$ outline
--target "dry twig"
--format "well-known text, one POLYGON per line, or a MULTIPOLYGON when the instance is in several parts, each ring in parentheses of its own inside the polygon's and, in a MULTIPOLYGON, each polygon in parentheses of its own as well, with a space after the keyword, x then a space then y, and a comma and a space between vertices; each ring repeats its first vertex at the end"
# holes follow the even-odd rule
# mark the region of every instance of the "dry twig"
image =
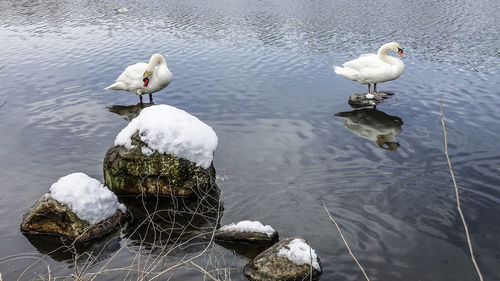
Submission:
POLYGON ((465 220, 461 207, 459 193, 458 188, 452 167, 451 161, 450 160, 448 151, 447 132, 444 120, 443 113, 443 103, 442 98, 440 102, 441 116, 440 116, 444 134, 445 153, 448 164, 452 179, 454 185, 457 205, 457 208, 464 226, 467 241, 472 261, 474 265, 480 280, 483 281, 483 277, 481 273, 475 258, 469 233, 468 226, 465 220))
POLYGON ((346 240, 343 235, 339 226, 335 220, 332 217, 326 206, 325 202, 323 200, 323 204, 324 208, 326 211, 329 218, 335 225, 340 235, 350 254, 361 270, 363 274, 367 281, 371 281, 370 280, 366 273, 364 269, 354 255, 349 246, 346 240))

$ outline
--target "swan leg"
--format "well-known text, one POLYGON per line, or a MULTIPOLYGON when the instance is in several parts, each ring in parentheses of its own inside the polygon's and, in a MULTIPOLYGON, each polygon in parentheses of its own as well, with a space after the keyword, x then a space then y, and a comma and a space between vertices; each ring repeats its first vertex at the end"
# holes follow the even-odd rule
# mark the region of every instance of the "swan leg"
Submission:
POLYGON ((149 98, 151 104, 153 101, 152 95, 153 94, 149 93, 149 98))
POLYGON ((387 96, 387 94, 382 92, 378 92, 376 89, 376 87, 377 83, 374 83, 374 95, 381 97, 383 97, 387 96))
POLYGON ((140 103, 142 104, 143 102, 142 95, 139 95, 140 99, 140 103))
POLYGON ((380 101, 381 100, 386 96, 387 96, 387 94, 380 92, 377 91, 376 88, 377 83, 374 83, 374 91, 373 93, 375 97, 375 99, 380 101))
POLYGON ((371 94, 371 85, 372 84, 368 83, 368 94, 371 94))

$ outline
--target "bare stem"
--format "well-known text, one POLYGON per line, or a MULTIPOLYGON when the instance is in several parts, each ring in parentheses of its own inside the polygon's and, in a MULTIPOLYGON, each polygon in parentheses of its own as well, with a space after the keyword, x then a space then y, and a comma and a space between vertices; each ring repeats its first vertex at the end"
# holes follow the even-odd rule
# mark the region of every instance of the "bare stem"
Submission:
POLYGON ((361 270, 363 274, 367 281, 371 281, 370 280, 366 273, 364 269, 354 255, 349 246, 346 240, 343 235, 341 230, 338 224, 337 223, 332 217, 326 206, 325 202, 323 200, 323 204, 324 208, 326 211, 329 218, 335 225, 340 235, 350 254, 361 270))
POLYGON ((444 120, 443 113, 443 103, 442 98, 440 102, 441 116, 440 116, 444 134, 445 153, 448 164, 452 179, 454 185, 457 205, 457 208, 464 226, 467 241, 472 261, 474 265, 480 280, 483 281, 483 277, 477 264, 473 250, 469 232, 467 223, 466 223, 461 207, 459 193, 458 188, 452 167, 451 161, 450 160, 448 151, 447 132, 444 120))

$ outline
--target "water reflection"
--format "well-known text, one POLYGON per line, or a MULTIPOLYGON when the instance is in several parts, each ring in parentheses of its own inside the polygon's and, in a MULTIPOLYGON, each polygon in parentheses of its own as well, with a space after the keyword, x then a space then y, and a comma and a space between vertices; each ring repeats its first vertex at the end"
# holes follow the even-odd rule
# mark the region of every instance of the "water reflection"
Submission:
POLYGON ((180 241, 195 240, 201 243, 193 243, 199 245, 184 246, 182 254, 199 249, 206 240, 207 234, 211 233, 213 229, 218 227, 223 211, 223 207, 220 201, 220 190, 216 185, 212 189, 205 191, 197 191, 197 195, 192 197, 148 196, 130 196, 120 197, 120 201, 125 204, 132 217, 126 229, 123 230, 123 235, 129 239, 131 245, 144 246, 146 250, 159 254, 167 248, 175 247, 180 241))
POLYGON ((109 111, 117 114, 124 118, 125 120, 129 122, 136 117, 137 117, 142 110, 143 109, 150 106, 155 104, 152 102, 148 103, 138 103, 135 105, 112 105, 107 107, 109 111))
POLYGON ((378 110, 375 108, 364 108, 347 112, 341 112, 334 114, 336 116, 344 118, 346 127, 351 130, 360 137, 374 141, 378 147, 392 151, 397 149, 400 145, 396 140, 396 136, 402 132, 401 126, 404 124, 401 118, 389 115, 382 111, 378 110))
POLYGON ((32 245, 41 253, 49 256, 56 261, 65 261, 69 262, 73 261, 75 254, 80 255, 84 253, 95 256, 97 262, 107 259, 113 255, 120 247, 120 231, 114 231, 113 233, 99 239, 96 239, 82 243, 78 243, 72 244, 72 241, 68 240, 61 236, 46 234, 25 234, 25 236, 32 245))

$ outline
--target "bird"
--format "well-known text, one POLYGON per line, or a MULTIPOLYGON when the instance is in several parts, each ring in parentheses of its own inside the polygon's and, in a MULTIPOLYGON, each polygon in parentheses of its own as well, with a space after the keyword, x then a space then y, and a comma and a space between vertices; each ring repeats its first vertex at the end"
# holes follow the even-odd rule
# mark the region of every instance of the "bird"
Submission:
POLYGON ((342 65, 342 67, 334 66, 334 72, 356 82, 368 85, 368 93, 365 98, 372 99, 381 100, 385 94, 377 92, 376 87, 378 83, 389 81, 396 79, 404 72, 404 65, 403 61, 397 58, 387 55, 388 51, 394 51, 404 58, 403 48, 400 43, 394 42, 384 44, 380 47, 377 54, 363 54, 358 58, 347 62, 342 65), (374 84, 374 89, 371 93, 371 84, 374 84))
POLYGON ((165 58, 159 54, 153 54, 148 63, 141 62, 128 66, 112 85, 105 88, 105 90, 125 90, 139 95, 141 104, 142 102, 142 94, 149 94, 150 103, 152 100, 152 93, 159 91, 166 87, 172 81, 172 74, 168 68, 165 58))

